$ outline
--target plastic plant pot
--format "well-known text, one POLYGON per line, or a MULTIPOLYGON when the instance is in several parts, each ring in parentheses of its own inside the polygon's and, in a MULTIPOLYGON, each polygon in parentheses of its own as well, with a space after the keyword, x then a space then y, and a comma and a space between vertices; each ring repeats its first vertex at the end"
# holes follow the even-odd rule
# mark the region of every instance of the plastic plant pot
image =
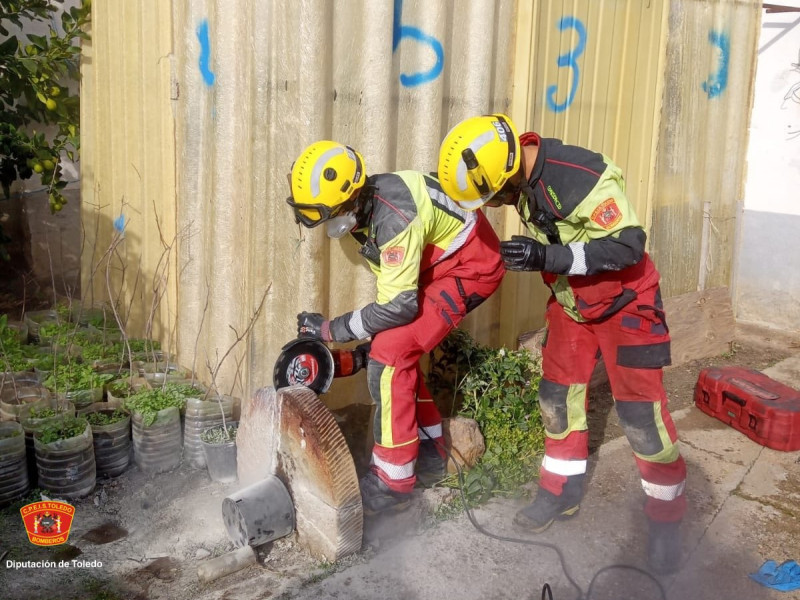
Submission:
POLYGON ((91 427, 85 419, 78 419, 86 424, 83 432, 75 436, 45 443, 42 439, 47 427, 40 429, 34 433, 34 445, 39 476, 38 486, 57 496, 72 499, 82 498, 90 494, 95 487, 96 467, 91 427))
POLYGON ((238 422, 226 423, 231 438, 227 439, 224 432, 225 430, 221 424, 208 428, 202 433, 200 438, 203 448, 208 474, 212 480, 223 483, 232 482, 237 479, 237 456, 235 438, 235 433, 238 427, 238 422))
POLYGON ((160 410, 157 414, 154 423, 145 426, 143 415, 134 411, 132 415, 132 433, 134 452, 134 462, 144 473, 160 473, 170 471, 180 464, 183 444, 182 437, 180 412, 177 407, 171 407, 160 410))
POLYGON ((201 436, 205 430, 217 425, 221 425, 223 421, 223 414, 227 423, 231 423, 232 417, 233 402, 231 397, 220 397, 219 402, 217 396, 212 396, 206 400, 199 398, 188 398, 184 418, 184 457, 189 465, 198 469, 206 467, 206 461, 201 436))
POLYGON ((126 413, 122 419, 106 424, 96 424, 92 422, 91 413, 98 413, 110 417, 114 415, 118 415, 122 405, 103 402, 90 405, 84 414, 89 420, 92 431, 97 477, 116 477, 125 471, 129 466, 131 450, 131 420, 130 415, 126 413))
POLYGON ((24 431, 21 425, 16 422, 11 421, 7 422, 0 422, 0 507, 6 506, 25 495, 29 488, 29 484, 24 431))
POLYGON ((222 509, 224 523, 230 539, 238 547, 260 545, 288 535, 293 531, 295 524, 295 513, 291 497, 282 481, 276 475, 271 475, 266 478, 238 491, 224 499, 222 509))

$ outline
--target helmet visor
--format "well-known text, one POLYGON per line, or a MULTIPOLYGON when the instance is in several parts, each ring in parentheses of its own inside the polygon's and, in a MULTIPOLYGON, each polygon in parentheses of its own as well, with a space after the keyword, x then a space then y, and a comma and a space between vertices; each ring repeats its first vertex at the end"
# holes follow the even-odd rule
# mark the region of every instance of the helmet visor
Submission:
POLYGON ((348 201, 333 207, 323 204, 301 204, 294 201, 293 197, 289 196, 286 200, 287 204, 292 207, 296 222, 308 228, 312 228, 335 217, 344 209, 350 210, 354 207, 354 202, 348 201))

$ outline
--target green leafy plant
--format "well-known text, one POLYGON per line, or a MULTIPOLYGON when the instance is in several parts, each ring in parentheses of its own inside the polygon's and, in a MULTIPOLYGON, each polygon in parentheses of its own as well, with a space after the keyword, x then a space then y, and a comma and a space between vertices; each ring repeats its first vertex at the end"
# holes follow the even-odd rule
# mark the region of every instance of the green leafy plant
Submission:
POLYGON ((85 430, 88 423, 85 418, 75 417, 65 417, 54 422, 46 424, 34 435, 41 443, 48 444, 59 440, 72 438, 82 434, 85 430))
POLYGON ((53 392, 67 392, 79 390, 89 390, 102 387, 106 383, 114 379, 114 375, 110 374, 99 374, 94 371, 90 365, 71 362, 67 364, 59 366, 47 376, 42 384, 53 392))
POLYGON ((133 413, 137 413, 142 417, 143 425, 147 427, 153 424, 157 417, 158 412, 167 408, 174 407, 182 411, 185 409, 186 397, 176 390, 172 389, 159 388, 155 389, 149 389, 140 391, 128 397, 123 406, 129 411, 133 413))
POLYGON ((61 157, 63 152, 71 161, 79 148, 79 97, 70 90, 69 84, 79 80, 80 39, 88 39, 87 31, 92 7, 88 0, 61 13, 60 32, 52 25, 52 18, 59 10, 60 1, 40 0, 14 0, 0 3, 0 59, 0 184, 6 197, 10 196, 10 186, 16 179, 28 179, 35 173, 40 174, 43 185, 47 186, 51 212, 60 211, 66 200, 61 192, 67 184, 62 179, 61 157), (46 26, 50 32, 46 35, 23 34, 21 30, 32 23, 46 26), (56 133, 48 135, 34 128, 53 125, 56 133), (10 31, 11 26, 21 31, 10 31))
POLYGON ((229 441, 234 441, 237 433, 237 426, 233 425, 228 425, 224 427, 222 425, 209 428, 203 431, 200 436, 200 440, 206 443, 214 445, 224 444, 229 441))
MULTIPOLYGON (((537 399, 538 388, 541 377, 540 365, 527 350, 496 349, 478 344, 465 332, 455 329, 439 349, 431 364, 431 371, 436 373, 431 388, 441 395, 443 391, 452 397, 454 408, 459 415, 473 419, 477 422, 485 440, 486 450, 479 463, 465 474, 465 493, 470 502, 481 503, 493 495, 519 495, 523 485, 535 477, 544 445, 544 432, 537 399)), ((458 485, 458 479, 454 476, 448 479, 448 485, 458 485)))
POLYGON ((91 426, 106 426, 123 420, 128 416, 127 413, 122 410, 117 409, 112 411, 106 410, 87 413, 86 418, 91 426))
POLYGON ((186 398, 197 398, 205 396, 205 390, 201 389, 195 384, 172 382, 166 382, 163 386, 163 388, 166 392, 178 394, 186 398))
POLYGON ((35 419, 40 419, 52 417, 56 416, 58 413, 55 409, 51 408, 32 408, 28 414, 28 418, 35 419))
POLYGON ((19 371, 29 369, 29 364, 24 352, 23 346, 20 342, 17 331, 8 326, 8 316, 4 314, 0 316, 0 358, 0 369, 8 371, 19 371))

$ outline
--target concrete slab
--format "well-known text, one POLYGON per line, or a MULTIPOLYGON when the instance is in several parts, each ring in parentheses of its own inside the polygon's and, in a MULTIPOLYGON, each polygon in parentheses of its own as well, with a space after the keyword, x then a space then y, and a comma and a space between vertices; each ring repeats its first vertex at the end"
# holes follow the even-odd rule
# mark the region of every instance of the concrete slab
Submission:
POLYGON ((795 355, 788 358, 762 371, 766 375, 786 385, 795 389, 800 390, 800 355, 795 355))
POLYGON ((758 458, 742 482, 738 492, 743 497, 755 499, 763 503, 772 505, 789 512, 797 512, 800 508, 800 452, 782 452, 764 448, 758 458))
POLYGON ((763 520, 771 518, 769 510, 764 511, 759 503, 743 499, 734 495, 727 498, 721 509, 692 549, 690 561, 667 586, 668 599, 697 598, 716 598, 728 600, 752 600, 756 598, 767 600, 798 598, 798 595, 783 593, 763 587, 750 579, 747 574, 756 572, 766 559, 775 557, 759 535, 763 520))

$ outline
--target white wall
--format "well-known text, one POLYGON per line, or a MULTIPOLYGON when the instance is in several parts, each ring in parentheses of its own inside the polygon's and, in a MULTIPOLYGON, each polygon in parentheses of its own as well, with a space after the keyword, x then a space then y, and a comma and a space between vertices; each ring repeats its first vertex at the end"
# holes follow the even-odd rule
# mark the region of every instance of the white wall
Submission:
POLYGON ((748 151, 748 172, 744 206, 746 210, 762 211, 800 216, 800 115, 800 12, 768 13, 764 10, 756 80, 756 91, 751 123, 751 136, 748 151))
MULTIPOLYGON (((740 238, 734 294, 736 316, 741 321, 752 322, 794 332, 800 331, 800 185, 800 12, 769 13, 764 9, 763 14, 748 153, 748 168, 740 230, 740 238)), ((784 1, 779 3, 800 8, 800 2, 784 1)))

